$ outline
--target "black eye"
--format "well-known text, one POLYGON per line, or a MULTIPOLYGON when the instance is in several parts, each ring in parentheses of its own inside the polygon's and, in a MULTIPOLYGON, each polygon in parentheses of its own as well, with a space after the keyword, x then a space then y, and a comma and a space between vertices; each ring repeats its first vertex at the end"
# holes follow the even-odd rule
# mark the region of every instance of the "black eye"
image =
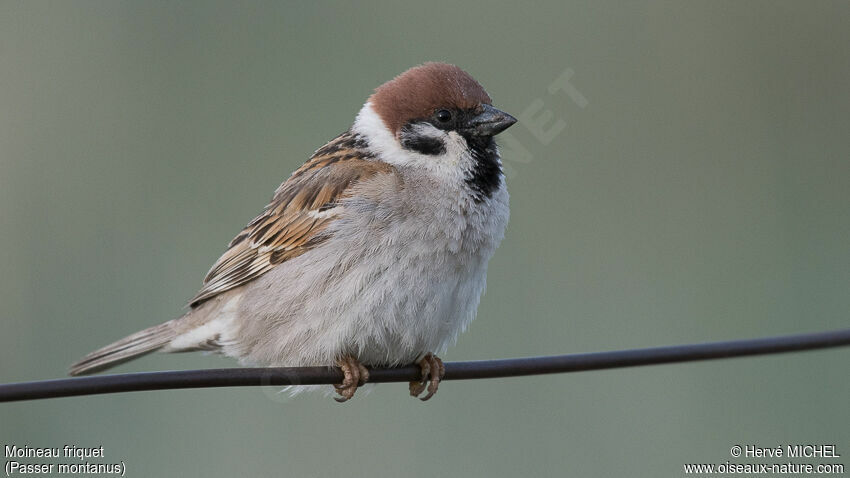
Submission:
POLYGON ((437 120, 443 123, 449 122, 452 118, 452 116, 451 112, 445 109, 442 109, 437 111, 435 115, 437 120))

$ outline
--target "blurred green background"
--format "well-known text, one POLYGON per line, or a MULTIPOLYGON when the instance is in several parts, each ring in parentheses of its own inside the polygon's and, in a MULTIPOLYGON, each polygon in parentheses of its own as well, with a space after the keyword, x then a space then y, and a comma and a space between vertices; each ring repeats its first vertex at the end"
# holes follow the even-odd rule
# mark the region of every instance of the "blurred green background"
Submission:
MULTIPOLYGON (((492 262, 478 318, 444 358, 462 360, 596 351, 819 331, 849 326, 850 284, 850 2, 564 2, 552 0, 534 4, 479 2, 373 3, 0 1, 0 382, 57 378, 81 355, 134 331, 177 316, 225 245, 265 204, 275 187, 323 143, 348 127, 372 88, 423 60, 458 63, 486 86, 496 105, 514 114, 565 122, 546 142, 531 133, 528 118, 510 130, 506 152, 513 214, 506 238, 492 262), (569 68, 573 97, 549 87, 569 68)), ((383 385, 343 406, 315 393, 293 399, 260 388, 151 392, 0 404, 0 444, 105 446, 107 461, 125 460, 129 476, 681 476, 683 463, 756 462, 729 456, 733 444, 835 443, 850 466, 850 349, 532 378, 447 382, 429 404, 411 399, 404 384, 383 385)), ((235 366, 229 359, 191 354, 151 356, 115 369, 119 372, 235 366)))

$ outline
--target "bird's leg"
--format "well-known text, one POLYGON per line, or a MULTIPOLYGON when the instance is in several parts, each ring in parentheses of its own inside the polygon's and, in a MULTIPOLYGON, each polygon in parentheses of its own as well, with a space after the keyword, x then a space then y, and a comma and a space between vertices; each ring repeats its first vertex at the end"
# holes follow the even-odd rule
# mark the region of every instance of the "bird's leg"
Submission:
POLYGON ((408 384, 411 396, 417 397, 427 389, 427 394, 419 399, 423 401, 429 400, 437 391, 440 383, 445 373, 445 368, 441 359, 429 352, 421 359, 417 363, 421 369, 421 377, 419 381, 412 381, 408 384))
POLYGON ((347 356, 337 361, 337 365, 342 371, 344 375, 343 383, 334 385, 335 390, 341 396, 333 398, 338 402, 345 402, 352 398, 358 387, 366 383, 369 378, 369 371, 358 360, 350 356, 347 356))

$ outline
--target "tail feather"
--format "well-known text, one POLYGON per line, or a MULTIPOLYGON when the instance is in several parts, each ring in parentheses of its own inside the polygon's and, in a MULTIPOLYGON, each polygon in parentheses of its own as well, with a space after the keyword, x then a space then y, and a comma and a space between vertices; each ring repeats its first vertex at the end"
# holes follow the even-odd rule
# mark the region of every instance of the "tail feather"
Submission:
POLYGON ((69 374, 73 376, 89 374, 116 366, 122 363, 155 351, 169 343, 177 334, 173 326, 174 320, 148 328, 136 333, 88 354, 70 367, 69 374))

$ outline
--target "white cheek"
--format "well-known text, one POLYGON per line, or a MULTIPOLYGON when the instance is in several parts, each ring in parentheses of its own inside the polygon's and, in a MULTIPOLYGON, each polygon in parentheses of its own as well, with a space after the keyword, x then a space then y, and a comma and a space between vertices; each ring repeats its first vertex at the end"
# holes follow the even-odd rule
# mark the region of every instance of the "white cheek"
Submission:
POLYGON ((471 159, 468 152, 469 150, 467 142, 461 135, 454 131, 444 133, 444 143, 446 146, 446 153, 441 157, 450 157, 457 164, 470 161, 471 159))
POLYGON ((386 127, 368 101, 360 111, 352 129, 355 133, 363 135, 367 138, 372 149, 379 153, 381 160, 398 167, 412 167, 431 172, 440 177, 462 180, 464 172, 473 160, 469 155, 465 139, 455 132, 446 132, 428 124, 418 125, 418 133, 441 138, 446 146, 446 153, 439 155, 426 155, 403 149, 397 140, 386 127))
POLYGON ((447 132, 427 123, 425 123, 414 126, 414 132, 419 136, 436 139, 445 145, 445 153, 437 155, 426 155, 407 150, 408 154, 416 157, 421 163, 442 164, 446 166, 457 167, 460 163, 464 156, 467 156, 467 144, 464 138, 454 131, 447 132))

